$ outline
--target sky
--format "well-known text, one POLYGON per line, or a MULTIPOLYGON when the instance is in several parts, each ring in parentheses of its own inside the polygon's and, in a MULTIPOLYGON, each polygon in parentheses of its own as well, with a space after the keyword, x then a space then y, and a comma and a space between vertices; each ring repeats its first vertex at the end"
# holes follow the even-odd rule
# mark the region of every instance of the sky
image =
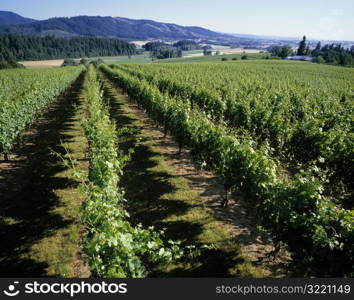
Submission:
POLYGON ((301 38, 304 34, 310 39, 335 40, 354 40, 354 0, 295 0, 290 1, 282 0, 252 0, 248 1, 230 0, 180 0, 176 1, 162 0, 37 0, 0 0, 0 10, 12 11, 26 17, 37 19, 46 19, 52 17, 87 15, 116 16, 138 19, 148 19, 188 26, 201 26, 216 31, 228 33, 237 33, 278 36, 301 38))

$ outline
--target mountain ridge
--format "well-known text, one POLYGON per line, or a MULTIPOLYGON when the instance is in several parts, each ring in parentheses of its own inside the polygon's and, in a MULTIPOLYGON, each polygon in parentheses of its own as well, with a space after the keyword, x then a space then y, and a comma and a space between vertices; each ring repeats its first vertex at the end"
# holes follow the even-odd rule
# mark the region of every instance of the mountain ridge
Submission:
POLYGON ((17 25, 30 23, 38 21, 33 19, 20 16, 20 15, 10 11, 0 11, 0 26, 17 25))
MULTIPOLYGON (((0 33, 6 33, 20 35, 28 35, 41 36, 52 35, 59 37, 89 36, 94 37, 113 38, 127 41, 146 40, 154 40, 171 41, 187 39, 197 40, 208 43, 217 43, 221 45, 241 45, 245 47, 253 47, 262 44, 279 44, 280 41, 285 41, 294 47, 297 43, 295 37, 281 37, 252 34, 228 33, 219 32, 211 30, 198 26, 184 26, 172 23, 161 22, 147 19, 132 19, 123 17, 101 16, 91 16, 85 15, 70 17, 55 17, 44 20, 37 20, 23 17, 15 13, 7 11, 0 11, 0 33)), ((343 42, 348 43, 352 41, 333 41, 329 40, 325 42, 343 42)), ((313 42, 319 41, 325 41, 318 39, 313 39, 313 42)))
POLYGON ((32 35, 44 35, 51 34, 57 36, 72 36, 79 35, 100 37, 115 38, 126 40, 137 40, 160 39, 170 40, 183 39, 232 39, 232 36, 196 26, 183 26, 171 23, 166 23, 149 20, 138 20, 120 17, 100 16, 78 16, 74 17, 57 17, 25 24, 2 26, 0 28, 0 32, 4 33, 32 35))

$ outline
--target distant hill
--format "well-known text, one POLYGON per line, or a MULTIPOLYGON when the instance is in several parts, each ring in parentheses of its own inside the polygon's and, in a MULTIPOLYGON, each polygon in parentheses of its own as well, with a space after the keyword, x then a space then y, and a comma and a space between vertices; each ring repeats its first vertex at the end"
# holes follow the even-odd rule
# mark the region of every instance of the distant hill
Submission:
POLYGON ((230 35, 219 33, 199 27, 189 26, 182 26, 174 24, 158 22, 150 20, 136 20, 118 17, 82 16, 67 18, 52 18, 47 20, 26 24, 15 25, 0 27, 0 33, 7 33, 24 35, 46 35, 51 34, 59 37, 80 35, 98 37, 116 38, 128 40, 140 40, 157 39, 170 40, 193 39, 223 39, 234 38, 230 35))
MULTIPOLYGON (((8 33, 18 35, 23 35, 42 36, 53 35, 57 37, 66 37, 83 36, 113 38, 129 41, 140 40, 160 40, 165 41, 188 40, 198 40, 202 43, 213 44, 245 48, 253 48, 264 49, 274 45, 281 45, 286 44, 296 48, 299 38, 266 36, 251 34, 240 34, 234 33, 230 34, 212 31, 201 27, 191 26, 183 26, 175 24, 158 22, 151 20, 137 20, 120 17, 80 16, 68 18, 62 17, 39 21, 23 17, 12 12, 0 11, 0 33, 8 33)), ((353 43, 349 41, 336 41, 347 47, 351 47, 353 43)), ((316 44, 318 41, 311 41, 316 44)))
POLYGON ((5 25, 17 25, 29 23, 36 22, 36 20, 28 18, 23 17, 15 13, 7 11, 0 11, 0 26, 5 25))

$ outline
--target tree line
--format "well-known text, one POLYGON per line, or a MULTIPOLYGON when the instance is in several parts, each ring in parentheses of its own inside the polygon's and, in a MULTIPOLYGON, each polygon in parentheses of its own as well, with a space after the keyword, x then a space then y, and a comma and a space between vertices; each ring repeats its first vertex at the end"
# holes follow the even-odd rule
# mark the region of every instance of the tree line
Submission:
POLYGON ((34 36, 22 35, 2 34, 0 37, 0 61, 36 60, 51 59, 88 57, 107 56, 132 55, 136 53, 136 46, 132 44, 120 40, 114 39, 77 36, 79 37, 61 38, 50 36, 40 37, 34 36))
POLYGON ((322 47, 319 41, 316 47, 310 54, 314 57, 314 61, 318 63, 327 63, 336 65, 349 66, 354 67, 354 50, 350 49, 346 49, 339 44, 338 45, 332 44, 327 44, 322 47))
POLYGON ((159 59, 182 57, 182 50, 170 44, 164 43, 165 42, 153 41, 155 42, 150 42, 146 43, 143 47, 144 50, 150 52, 150 57, 154 59, 154 58, 159 59))
POLYGON ((21 68, 26 68, 23 65, 18 63, 14 61, 0 61, 0 70, 3 69, 21 68))
POLYGON ((150 52, 150 57, 160 59, 171 58, 182 57, 182 51, 203 50, 211 48, 210 46, 206 47, 199 44, 195 41, 191 40, 182 40, 172 44, 168 44, 164 42, 156 41, 146 43, 143 47, 144 50, 150 52))

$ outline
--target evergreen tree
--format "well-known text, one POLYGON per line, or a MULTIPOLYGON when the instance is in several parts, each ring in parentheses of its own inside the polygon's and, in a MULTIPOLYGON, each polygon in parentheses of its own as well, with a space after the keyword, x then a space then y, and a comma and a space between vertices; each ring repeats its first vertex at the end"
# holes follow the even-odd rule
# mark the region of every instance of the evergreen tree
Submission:
POLYGON ((306 36, 303 36, 303 40, 299 43, 299 47, 297 51, 297 55, 301 55, 299 56, 305 55, 306 51, 306 36))
POLYGON ((321 42, 319 41, 316 46, 315 51, 320 51, 321 49, 321 42))
POLYGON ((39 60, 44 59, 67 58, 92 57, 99 56, 109 56, 130 55, 135 54, 136 48, 134 44, 130 44, 126 42, 115 39, 88 37, 83 37, 59 38, 52 36, 39 37, 26 35, 22 36, 8 34, 0 35, 0 56, 1 60, 11 61, 12 60, 39 60))
POLYGON ((310 55, 310 50, 309 43, 306 47, 305 54, 306 55, 310 55))
POLYGON ((320 43, 318 43, 315 49, 311 53, 314 58, 314 62, 321 63, 327 63, 335 65, 350 66, 354 66, 354 51, 343 47, 339 44, 337 45, 333 44, 329 45, 330 44, 324 45, 322 48, 320 43))

